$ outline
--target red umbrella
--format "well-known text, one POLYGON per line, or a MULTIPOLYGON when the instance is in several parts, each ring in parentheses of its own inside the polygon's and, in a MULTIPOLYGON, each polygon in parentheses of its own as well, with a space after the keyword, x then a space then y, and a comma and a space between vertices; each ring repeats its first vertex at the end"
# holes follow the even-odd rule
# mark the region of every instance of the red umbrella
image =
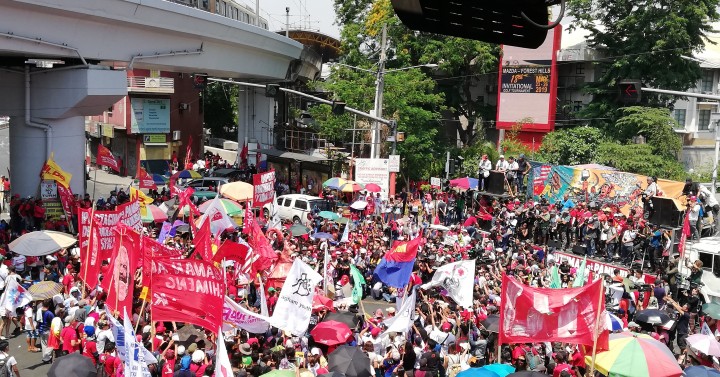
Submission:
POLYGON ((370 183, 364 186, 367 191, 376 193, 381 192, 381 188, 379 185, 372 183, 370 183))
POLYGON ((333 310, 333 301, 327 297, 324 296, 319 294, 315 294, 313 300, 312 310, 320 310, 322 309, 333 310))
POLYGON ((316 342, 330 346, 344 343, 352 336, 352 332, 346 323, 330 320, 317 324, 310 333, 316 342))

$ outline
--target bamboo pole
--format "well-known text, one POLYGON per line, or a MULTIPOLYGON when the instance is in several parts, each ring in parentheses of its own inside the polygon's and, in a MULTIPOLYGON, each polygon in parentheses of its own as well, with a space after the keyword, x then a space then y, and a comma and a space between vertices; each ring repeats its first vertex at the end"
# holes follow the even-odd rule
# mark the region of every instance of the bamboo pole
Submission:
POLYGON ((592 355, 588 376, 593 376, 596 358, 597 350, 597 341, 599 337, 599 327, 601 318, 600 318, 604 308, 601 307, 605 292, 604 284, 604 280, 601 279, 599 296, 598 303, 598 310, 596 316, 596 323, 595 321, 592 355))
POLYGON ((84 267, 83 278, 84 296, 87 296, 88 292, 87 277, 88 270, 90 257, 89 258, 90 248, 92 243, 91 240, 93 232, 94 218, 94 214, 96 207, 96 202, 93 201, 92 210, 91 208, 90 218, 89 233, 87 239, 88 244, 86 250, 86 255, 87 259, 84 267))

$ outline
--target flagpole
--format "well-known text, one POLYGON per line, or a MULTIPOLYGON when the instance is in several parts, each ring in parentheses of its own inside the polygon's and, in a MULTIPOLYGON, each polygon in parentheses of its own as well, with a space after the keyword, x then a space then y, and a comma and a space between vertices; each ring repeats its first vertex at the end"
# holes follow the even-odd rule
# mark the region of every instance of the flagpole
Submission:
POLYGON ((600 290, 598 302, 598 311, 596 315, 596 318, 594 332, 593 348, 592 353, 591 363, 588 376, 592 376, 594 372, 595 363, 596 359, 597 347, 597 341, 600 335, 599 332, 599 326, 601 318, 601 314, 603 311, 601 307, 604 294, 604 279, 600 279, 600 290))
POLYGON ((147 300, 147 296, 146 299, 142 301, 141 309, 139 313, 139 317, 134 329, 134 332, 137 333, 139 326, 141 321, 140 320, 142 317, 143 316, 147 300))
POLYGON ((97 182, 97 171, 98 169, 96 165, 96 169, 94 173, 93 186, 93 193, 92 198, 93 202, 96 202, 95 198, 97 182))
POLYGON ((83 277, 83 281, 85 289, 85 294, 87 294, 88 287, 87 282, 87 276, 89 265, 89 256, 91 244, 90 239, 92 236, 94 220, 94 214, 96 207, 95 200, 93 203, 91 210, 90 218, 89 233, 87 239, 88 244, 86 250, 86 256, 88 259, 84 270, 83 277))
POLYGON ((327 297, 328 288, 327 285, 327 273, 328 255, 328 251, 329 245, 328 248, 325 248, 324 255, 324 263, 323 274, 323 278, 324 296, 327 297))

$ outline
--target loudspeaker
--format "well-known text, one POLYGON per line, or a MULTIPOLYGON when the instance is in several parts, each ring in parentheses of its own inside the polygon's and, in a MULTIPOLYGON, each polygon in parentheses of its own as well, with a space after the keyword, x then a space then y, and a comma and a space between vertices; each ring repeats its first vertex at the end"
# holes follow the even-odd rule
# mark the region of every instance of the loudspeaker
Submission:
POLYGON ((677 209, 672 199, 663 197, 650 197, 653 207, 649 220, 653 224, 669 227, 680 227, 683 219, 682 212, 677 209))
POLYGON ((503 172, 490 171, 489 175, 485 183, 485 191, 489 193, 500 195, 505 194, 505 176, 503 172))
POLYGON ((584 256, 586 255, 586 246, 584 245, 574 245, 572 248, 572 252, 577 255, 584 256))
POLYGON ((549 240, 547 244, 548 247, 551 247, 557 250, 559 249, 562 244, 561 241, 557 240, 549 240))

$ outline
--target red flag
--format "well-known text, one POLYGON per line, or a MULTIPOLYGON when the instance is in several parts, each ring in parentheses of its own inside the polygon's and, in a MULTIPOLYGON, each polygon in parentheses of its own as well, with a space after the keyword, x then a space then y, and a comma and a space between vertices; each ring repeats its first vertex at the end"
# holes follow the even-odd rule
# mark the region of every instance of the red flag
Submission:
POLYGON ((154 258, 160 258, 179 259, 183 258, 183 254, 182 250, 170 248, 154 239, 147 236, 142 236, 141 242, 142 244, 142 258, 143 274, 142 285, 145 287, 149 287, 150 283, 150 272, 152 267, 151 263, 154 258))
POLYGON ((249 234, 251 230, 252 225, 255 223, 255 219, 254 214, 251 209, 250 206, 250 202, 246 202, 246 209, 244 213, 245 217, 244 218, 242 233, 245 234, 249 234))
POLYGON ((157 189, 157 186, 153 179, 147 172, 144 168, 139 168, 137 172, 136 179, 138 179, 139 183, 139 187, 142 189, 157 189))
POLYGON ((240 156, 241 161, 243 164, 247 164, 248 162, 248 155, 249 153, 248 146, 245 142, 241 151, 240 156))
POLYGON ((113 229, 115 232, 115 239, 113 252, 107 277, 103 278, 102 287, 107 293, 106 305, 112 310, 121 312, 125 310, 132 312, 134 280, 135 273, 140 254, 140 238, 139 234, 124 224, 120 223, 113 229))
POLYGON ((72 191, 70 187, 65 187, 62 185, 57 185, 57 191, 60 198, 62 207, 65 214, 69 219, 73 213, 75 206, 75 199, 72 191))
POLYGON ((191 198, 194 193, 194 189, 191 187, 181 190, 175 187, 176 186, 171 186, 171 193, 178 195, 178 208, 182 209, 186 204, 189 208, 189 212, 194 215, 200 215, 200 212, 196 205, 192 202, 191 198))
POLYGON ((233 260, 237 261, 241 263, 245 262, 248 256, 249 246, 241 244, 228 240, 227 240, 218 248, 217 252, 212 259, 215 262, 220 262, 224 259, 229 260, 233 260))
POLYGON ((678 250, 681 260, 684 256, 687 239, 691 234, 690 222, 689 217, 690 211, 689 208, 686 212, 681 235, 678 245, 678 250))
POLYGON ((96 162, 97 165, 109 167, 119 173, 120 169, 119 163, 110 150, 102 145, 98 143, 98 148, 96 162))
POLYGON ((530 287, 503 274, 500 312, 499 343, 553 342, 554 341, 588 345, 593 346, 596 327, 600 332, 598 339, 598 349, 605 351, 608 347, 608 333, 605 327, 605 299, 602 279, 579 288, 555 289, 530 287))
POLYGON ((199 229, 195 232, 194 237, 192 242, 195 247, 195 251, 200 254, 203 260, 207 261, 211 261, 213 256, 211 242, 210 219, 206 218, 201 224, 199 229))
POLYGON ((91 230, 89 228, 88 247, 80 253, 81 261, 80 273, 79 277, 83 280, 90 290, 94 289, 97 285, 100 272, 100 267, 102 258, 100 244, 100 225, 96 217, 91 219, 91 230))
POLYGON ((253 270, 250 272, 253 277, 256 271, 262 271, 268 269, 278 258, 278 256, 273 249, 269 241, 258 225, 256 221, 253 221, 251 225, 249 236, 249 244, 252 248, 254 253, 253 259, 257 259, 253 263, 253 270))
POLYGON ((151 308, 154 320, 161 321, 167 321, 186 322, 203 327, 216 333, 222 324, 222 315, 226 288, 222 272, 213 263, 194 259, 181 259, 155 258, 152 263, 151 308))
POLYGON ((185 165, 185 169, 192 169, 193 164, 192 161, 192 135, 190 135, 188 140, 188 144, 186 150, 186 154, 184 163, 185 165))

